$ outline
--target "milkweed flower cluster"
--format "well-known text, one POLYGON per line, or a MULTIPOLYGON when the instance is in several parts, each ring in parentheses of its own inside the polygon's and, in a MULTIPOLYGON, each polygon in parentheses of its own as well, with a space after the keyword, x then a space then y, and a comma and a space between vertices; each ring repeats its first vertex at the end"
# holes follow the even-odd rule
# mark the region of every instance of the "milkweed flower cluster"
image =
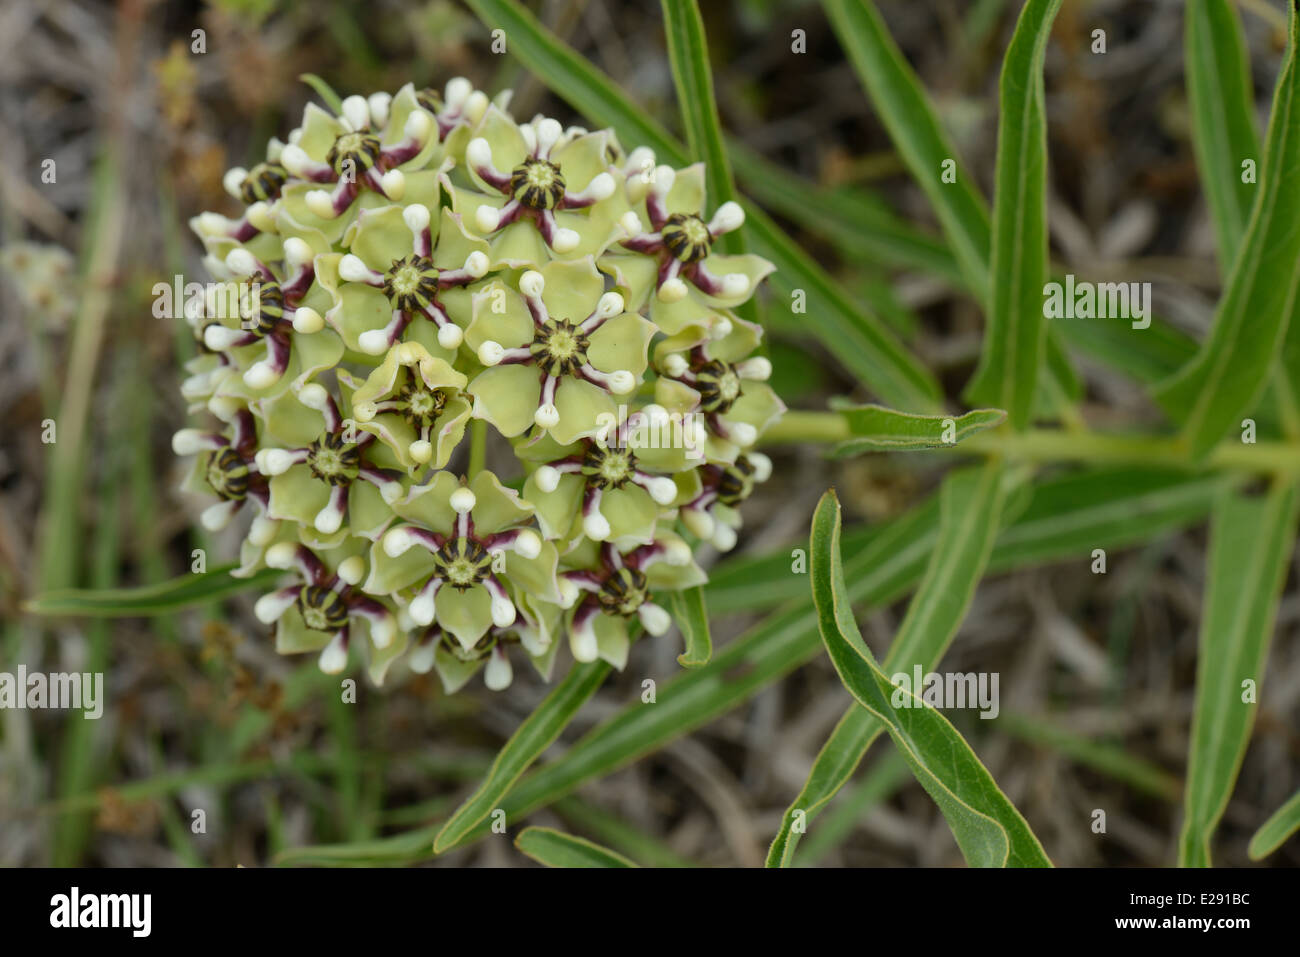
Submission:
POLYGON ((187 487, 217 497, 201 518, 213 530, 250 511, 237 574, 282 568, 287 582, 254 605, 282 653, 315 652, 324 671, 341 672, 358 645, 376 683, 399 658, 417 674, 435 669, 450 692, 482 670, 488 688, 506 688, 522 654, 548 679, 563 644, 577 660, 625 665, 632 621, 657 636, 672 624, 659 595, 704 583, 694 544, 735 545, 741 503, 772 468, 753 445, 785 408, 768 384, 770 362, 756 353, 762 330, 734 314, 772 267, 758 256, 721 254, 714 243, 745 219, 735 202, 708 209, 701 165, 674 171, 642 147, 626 154, 612 132, 568 127, 543 116, 521 124, 508 114, 508 94, 494 100, 458 78, 441 92, 413 88, 345 99, 337 116, 312 104, 285 142, 271 140, 262 163, 228 171, 224 187, 242 207, 237 217, 205 212, 192 221, 214 281, 184 316, 199 346, 181 388, 190 408, 211 423, 175 434, 174 451, 195 458, 187 487), (468 431, 475 420, 509 440, 517 459, 510 472, 468 474, 468 431))

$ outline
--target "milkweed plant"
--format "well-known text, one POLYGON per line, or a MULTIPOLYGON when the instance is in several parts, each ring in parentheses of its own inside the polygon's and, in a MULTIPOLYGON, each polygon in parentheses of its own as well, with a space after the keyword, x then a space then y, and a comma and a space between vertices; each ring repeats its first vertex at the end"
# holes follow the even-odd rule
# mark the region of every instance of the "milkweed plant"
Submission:
POLYGON ((578 662, 626 663, 632 624, 662 636, 672 621, 657 596, 708 580, 694 556, 701 541, 726 551, 735 545, 744 500, 773 467, 754 444, 785 408, 768 383, 772 363, 759 352, 763 330, 735 314, 773 267, 756 255, 723 255, 714 244, 745 221, 736 201, 709 206, 703 163, 675 169, 643 147, 626 150, 612 131, 569 127, 541 114, 521 123, 508 112, 509 92, 493 98, 457 77, 444 88, 348 96, 336 115, 311 103, 285 141, 272 140, 261 163, 227 172, 224 187, 241 208, 236 215, 206 212, 191 220, 214 282, 186 318, 202 353, 189 363, 182 391, 192 411, 208 420, 174 435, 174 452, 195 459, 187 487, 217 499, 201 516, 210 530, 250 512, 236 575, 283 568, 289 582, 257 600, 255 611, 283 653, 318 652, 321 670, 339 673, 359 645, 376 683, 401 659, 412 672, 435 671, 453 692, 482 670, 488 688, 504 690, 524 657, 549 680, 563 645, 578 662), (508 442, 512 457, 497 474, 471 453, 475 429, 488 429, 508 442))

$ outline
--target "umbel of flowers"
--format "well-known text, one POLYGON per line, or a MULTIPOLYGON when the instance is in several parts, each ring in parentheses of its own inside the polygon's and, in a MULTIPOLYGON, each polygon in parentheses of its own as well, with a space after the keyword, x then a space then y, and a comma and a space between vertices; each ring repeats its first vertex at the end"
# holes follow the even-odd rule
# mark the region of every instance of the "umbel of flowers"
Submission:
POLYGON ((624 665, 634 625, 658 636, 671 626, 663 595, 707 581, 694 553, 703 540, 724 551, 735 545, 742 502, 772 468, 754 444, 785 408, 769 386, 770 362, 757 354, 762 330, 734 314, 772 268, 760 257, 717 252, 716 240, 744 223, 736 203, 709 206, 702 167, 660 167, 644 147, 627 154, 610 130, 592 132, 540 116, 522 124, 463 78, 441 91, 413 89, 346 98, 337 116, 312 104, 285 142, 271 140, 263 162, 225 175, 236 213, 203 213, 192 221, 213 278, 205 301, 185 316, 199 347, 181 391, 204 423, 175 434, 176 454, 195 457, 187 487, 217 499, 201 515, 209 529, 243 521, 239 575, 282 568, 284 583, 254 606, 283 653, 315 652, 328 673, 361 658, 377 683, 395 662, 419 674, 435 669, 450 692, 482 670, 488 688, 505 689, 523 655, 548 679, 563 645, 574 659, 624 665), (495 430, 513 446, 517 460, 499 475, 469 463, 473 429, 495 430))

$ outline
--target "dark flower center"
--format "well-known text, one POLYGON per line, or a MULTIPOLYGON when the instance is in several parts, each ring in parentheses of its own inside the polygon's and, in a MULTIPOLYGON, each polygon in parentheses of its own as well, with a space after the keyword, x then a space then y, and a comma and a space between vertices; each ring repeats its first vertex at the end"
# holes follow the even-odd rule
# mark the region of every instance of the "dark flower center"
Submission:
POLYGON ((417 429, 432 425, 443 412, 448 400, 448 392, 441 389, 428 389, 416 375, 408 372, 407 381, 398 395, 398 401, 404 405, 404 417, 417 429))
POLYGON ((332 486, 345 486, 354 481, 359 473, 360 465, 360 451, 355 444, 345 441, 342 433, 331 432, 320 437, 311 444, 308 459, 309 467, 316 478, 332 486))
POLYGON ((278 197, 282 188, 289 178, 289 173, 284 167, 273 163, 258 163, 245 177, 239 187, 240 198, 248 205, 260 201, 269 201, 278 197))
POLYGON ((467 537, 461 537, 448 541, 433 555, 438 571, 438 576, 448 585, 462 591, 484 580, 490 572, 492 557, 478 541, 467 537))
POLYGON ((597 594, 598 600, 605 612, 629 617, 648 599, 646 588, 647 582, 646 577, 640 570, 626 566, 613 572, 605 582, 597 594))
POLYGON ((383 290, 393 307, 408 312, 422 311, 428 308, 437 295, 439 272, 429 257, 412 255, 405 258, 394 260, 384 278, 383 290))
POLYGON ((585 454, 581 471, 590 484, 603 489, 612 488, 620 488, 632 478, 636 465, 636 459, 632 452, 603 448, 593 443, 585 454))
POLYGON ((254 295, 250 296, 243 323, 244 327, 258 336, 265 336, 273 332, 284 317, 284 293, 279 283, 273 280, 262 280, 253 284, 254 295))
POLYGON ((701 394, 701 410, 709 414, 727 412, 742 394, 741 379, 732 366, 719 360, 711 360, 696 373, 695 389, 701 394))
POLYGON ((348 616, 347 604, 338 593, 327 587, 316 585, 305 585, 300 591, 297 602, 304 622, 309 629, 326 632, 333 632, 342 628, 347 624, 348 616))
POLYGON ((552 210, 558 206, 565 193, 565 181, 558 166, 545 160, 530 157, 511 171, 510 188, 512 197, 524 206, 538 210, 552 210))
POLYGON ((664 244, 675 258, 687 264, 698 262, 708 256, 711 249, 712 237, 705 222, 698 215, 677 213, 670 216, 661 231, 664 244))
POLYGON ((588 337, 581 330, 579 325, 566 319, 553 319, 548 321, 542 329, 536 331, 530 350, 537 367, 549 376, 574 375, 587 363, 586 351, 589 345, 588 337))
POLYGON ((754 466, 747 457, 740 455, 734 464, 725 467, 722 471, 717 490, 719 500, 722 504, 733 506, 742 502, 751 495, 754 487, 754 466))
POLYGON ((358 176, 374 166, 381 154, 381 144, 378 136, 365 132, 347 132, 338 136, 327 154, 327 162, 339 176, 349 175, 358 176))
POLYGON ((250 469, 247 461, 233 449, 227 446, 212 453, 208 460, 206 471, 206 480, 210 487, 223 499, 230 501, 242 501, 246 496, 250 483, 250 469))

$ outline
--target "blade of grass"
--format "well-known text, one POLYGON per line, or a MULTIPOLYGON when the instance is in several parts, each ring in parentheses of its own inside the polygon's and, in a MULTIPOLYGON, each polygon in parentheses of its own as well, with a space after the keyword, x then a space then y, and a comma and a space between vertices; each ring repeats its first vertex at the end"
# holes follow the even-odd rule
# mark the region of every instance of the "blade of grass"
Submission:
POLYGON ((1039 716, 1030 717, 1005 711, 997 720, 997 726, 1022 740, 1040 745, 1143 793, 1166 800, 1176 800, 1182 786, 1177 778, 1152 763, 1136 757, 1113 745, 1087 738, 1055 725, 1039 716))
MULTIPOLYGON (((1000 790, 985 767, 945 716, 902 687, 893 685, 875 661, 857 629, 848 594, 839 547, 840 506, 833 490, 824 495, 813 518, 810 576, 821 636, 843 683, 860 704, 881 721, 912 770, 914 775, 939 806, 969 866, 1050 866, 1050 861, 1025 820, 1000 790)), ((1000 487, 1000 472, 990 467, 980 474, 981 486, 991 470, 993 486, 1000 487)))
POLYGON ((1249 218, 1256 185, 1242 182, 1242 161, 1259 159, 1259 142, 1253 119, 1254 98, 1245 43, 1233 4, 1227 0, 1198 0, 1185 6, 1185 59, 1192 139, 1214 226, 1222 272, 1226 273, 1240 244, 1249 218))
POLYGON ((553 743, 581 707, 601 685, 610 671, 610 666, 602 661, 576 665, 519 727, 499 752, 482 784, 452 815, 435 839, 434 852, 440 853, 456 845, 480 822, 493 812, 527 768, 553 743))
MULTIPOLYGON (((899 343, 896 336, 876 317, 859 309, 818 264, 752 203, 746 203, 746 234, 753 252, 773 262, 778 270, 771 280, 773 288, 788 301, 796 288, 806 296, 806 313, 801 318, 853 375, 885 401, 915 411, 936 411, 942 391, 927 369, 899 343)), ((488 26, 504 29, 511 39, 510 51, 537 75, 545 78, 550 89, 593 122, 614 128, 622 143, 646 145, 654 150, 660 161, 684 166, 689 160, 686 150, 655 120, 634 104, 609 79, 550 32, 516 0, 467 0, 468 5, 488 26)))
POLYGON ((515 840, 515 846, 523 853, 534 860, 549 867, 574 868, 626 868, 639 866, 626 857, 585 839, 550 828, 531 826, 523 830, 515 840))
POLYGON ((1028 0, 1021 13, 1003 64, 999 87, 999 124, 990 269, 992 279, 983 350, 978 367, 964 394, 970 403, 1006 408, 1013 428, 1023 429, 1030 423, 1033 400, 1045 354, 1046 331, 1042 292, 1047 274, 1046 180, 1047 160, 1043 64, 1049 32, 1062 0, 1028 0))
POLYGON ((682 592, 670 592, 671 612, 685 641, 685 651, 676 659, 683 667, 694 668, 706 665, 713 654, 708 615, 703 587, 695 587, 682 592))
POLYGON ((186 574, 164 582, 129 588, 70 589, 49 592, 35 597, 23 606, 31 614, 50 616, 95 617, 145 617, 164 614, 203 604, 246 591, 270 587, 283 576, 283 571, 265 569, 247 578, 235 578, 229 573, 237 567, 237 563, 229 563, 207 572, 186 574))
POLYGON ((566 798, 556 803, 555 810, 576 828, 591 833, 593 837, 649 867, 686 868, 700 865, 675 853, 663 841, 641 830, 602 808, 577 798, 566 798))
MULTIPOLYGON (((919 664, 925 673, 936 667, 954 638, 989 559, 1002 514, 1005 495, 1002 466, 993 461, 985 466, 954 471, 946 478, 940 492, 940 511, 938 532, 923 575, 884 661, 886 670, 910 672, 913 665, 919 664)), ((787 810, 769 851, 768 866, 789 867, 798 841, 795 823, 802 809, 805 822, 844 785, 876 737, 888 728, 869 708, 856 708, 846 713, 820 755, 800 797, 813 796, 816 806, 811 809, 797 800, 787 810), (819 768, 824 756, 828 766, 819 768)), ((836 533, 836 549, 839 556, 840 534, 836 533)), ((816 555, 817 541, 812 541, 812 554, 816 555)))
POLYGON ((1231 795, 1249 741, 1282 586, 1296 533, 1296 487, 1277 481, 1262 499, 1227 493, 1220 499, 1212 513, 1205 604, 1199 640, 1195 706, 1190 737, 1187 777, 1184 794, 1184 821, 1179 843, 1179 866, 1211 866, 1210 841, 1231 795))
POLYGON ((1181 436, 1196 456, 1206 453, 1259 397, 1268 380, 1268 372, 1285 339, 1288 320, 1295 307, 1297 284, 1300 280, 1300 231, 1293 228, 1300 213, 1300 182, 1292 173, 1300 164, 1300 74, 1296 64, 1297 28, 1300 15, 1291 9, 1287 51, 1277 83, 1254 205, 1217 310, 1211 333, 1194 358, 1172 378, 1155 387, 1155 398, 1171 417, 1182 423, 1181 436))
POLYGON ((1260 860, 1270 855, 1300 829, 1300 792, 1297 792, 1265 822, 1253 836, 1250 842, 1248 852, 1251 860, 1260 860))
POLYGON ((837 446, 832 454, 838 458, 870 451, 926 449, 954 445, 973 433, 996 427, 1006 419, 1006 413, 998 409, 976 409, 959 416, 926 416, 900 412, 877 405, 855 405, 848 402, 832 400, 831 407, 843 415, 854 438, 837 446))

